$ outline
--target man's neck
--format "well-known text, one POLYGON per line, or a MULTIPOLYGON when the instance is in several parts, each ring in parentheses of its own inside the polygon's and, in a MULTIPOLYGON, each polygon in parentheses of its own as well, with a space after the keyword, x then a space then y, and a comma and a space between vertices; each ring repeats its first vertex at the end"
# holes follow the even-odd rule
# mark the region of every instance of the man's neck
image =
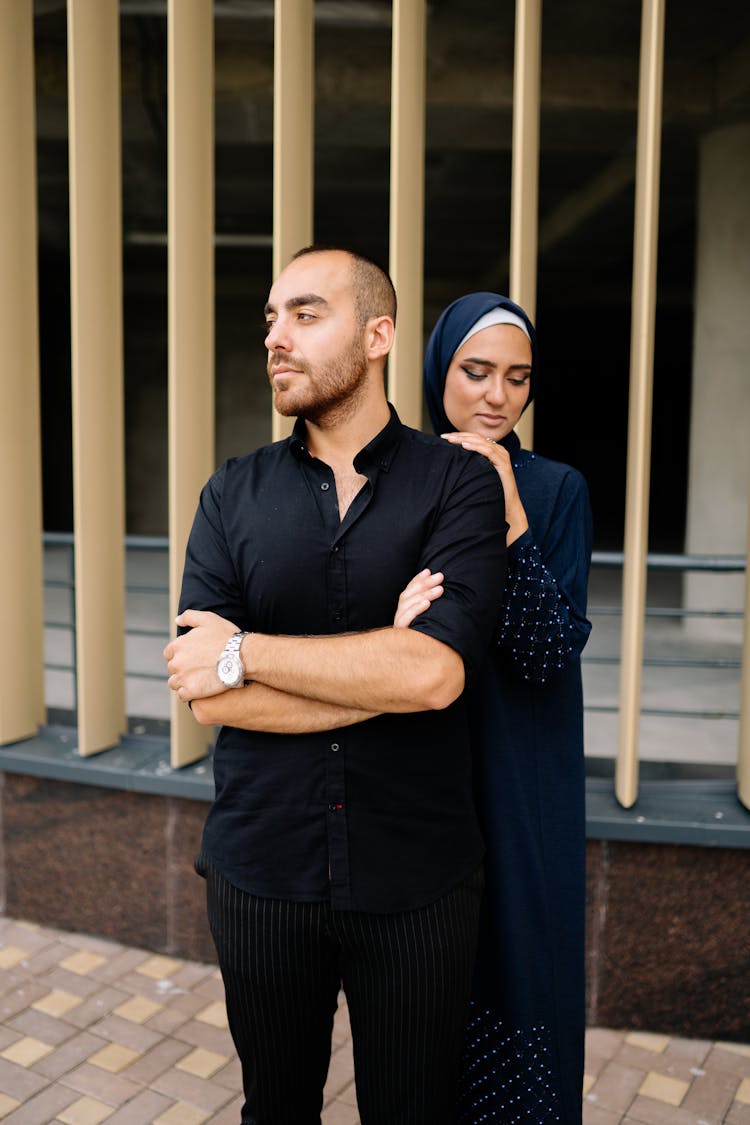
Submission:
POLYGON ((364 396, 354 412, 328 424, 323 419, 319 422, 306 421, 307 446, 312 454, 331 465, 352 463, 355 457, 390 421, 390 411, 383 390, 379 388, 378 393, 364 396))

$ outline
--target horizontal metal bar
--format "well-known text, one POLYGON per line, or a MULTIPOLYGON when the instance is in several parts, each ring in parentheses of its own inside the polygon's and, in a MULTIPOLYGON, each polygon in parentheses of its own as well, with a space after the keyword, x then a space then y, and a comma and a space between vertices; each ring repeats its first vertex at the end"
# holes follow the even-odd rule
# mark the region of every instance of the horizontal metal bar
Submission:
MULTIPOLYGON (((708 555, 661 553, 648 553, 646 559, 648 569, 657 570, 735 572, 744 572, 746 568, 746 557, 739 555, 708 555)), ((624 565, 624 552, 594 551, 592 555, 592 566, 604 568, 618 568, 624 565)))
MULTIPOLYGON (((640 716, 675 718, 702 719, 710 720, 723 719, 739 720, 739 713, 735 711, 698 711, 651 708, 640 708, 640 716)), ((615 705, 585 705, 584 710, 590 713, 596 713, 619 714, 619 707, 615 705)))
MULTIPOLYGON (((718 618, 740 618, 744 616, 742 610, 708 610, 690 609, 679 607, 647 607, 645 613, 647 617, 685 617, 718 618)), ((587 611, 590 616, 618 616, 622 614, 622 608, 618 606, 605 606, 589 605, 587 611)))
MULTIPOLYGON (((661 667, 679 667, 702 668, 708 669, 717 668, 739 669, 742 665, 741 660, 731 658, 701 659, 689 658, 647 657, 642 662, 644 666, 661 667)), ((618 665, 620 661, 620 654, 597 656, 588 656, 584 654, 581 660, 587 664, 618 665)))
POLYGON ((166 595, 170 592, 168 586, 140 584, 126 584, 126 591, 130 593, 153 594, 166 595))
MULTIPOLYGON (((712 555, 665 553, 648 553, 647 558, 648 567, 655 570, 742 572, 746 571, 746 557, 742 555, 712 555)), ((125 547, 130 550, 155 551, 168 550, 170 540, 165 536, 126 535, 125 540, 125 547)), ((592 566, 603 568, 618 568, 624 565, 624 553, 620 551, 594 551, 592 555, 592 566)), ((74 546, 74 536, 72 532, 54 532, 44 531, 43 536, 44 544, 50 546, 74 546)))
POLYGON ((169 544, 169 540, 167 536, 154 536, 126 535, 124 540, 126 549, 131 550, 141 550, 146 552, 163 550, 168 552, 169 544))
POLYGON ((71 532, 56 532, 44 531, 42 537, 44 546, 74 546, 74 534, 71 532))

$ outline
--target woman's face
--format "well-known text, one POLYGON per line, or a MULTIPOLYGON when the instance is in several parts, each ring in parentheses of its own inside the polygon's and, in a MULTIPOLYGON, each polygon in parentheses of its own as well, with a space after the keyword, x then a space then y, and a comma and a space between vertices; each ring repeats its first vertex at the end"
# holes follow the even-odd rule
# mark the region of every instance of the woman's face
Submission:
POLYGON ((532 357, 531 343, 522 330, 512 325, 503 324, 487 327, 469 338, 453 356, 446 377, 443 402, 445 413, 457 431, 472 432, 496 441, 506 436, 516 424, 528 399, 532 357))

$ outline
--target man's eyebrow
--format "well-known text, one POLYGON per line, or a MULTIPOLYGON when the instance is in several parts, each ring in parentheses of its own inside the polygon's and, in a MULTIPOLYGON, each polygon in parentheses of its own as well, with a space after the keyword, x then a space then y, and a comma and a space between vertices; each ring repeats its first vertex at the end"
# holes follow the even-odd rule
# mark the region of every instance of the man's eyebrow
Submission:
MULTIPOLYGON (((285 302, 284 307, 288 311, 305 306, 310 305, 327 308, 329 307, 328 302, 320 295, 313 293, 308 293, 293 297, 285 302)), ((276 307, 268 302, 263 310, 266 316, 271 313, 276 313, 276 307)))

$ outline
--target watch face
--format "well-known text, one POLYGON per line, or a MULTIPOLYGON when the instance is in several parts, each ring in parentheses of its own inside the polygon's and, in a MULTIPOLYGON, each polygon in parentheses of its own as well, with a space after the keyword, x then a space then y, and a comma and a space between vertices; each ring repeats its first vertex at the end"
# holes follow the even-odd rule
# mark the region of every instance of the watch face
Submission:
POLYGON ((222 684, 226 686, 233 686, 239 681, 243 674, 243 667, 241 662, 237 657, 231 656, 222 656, 217 665, 217 674, 222 684))

